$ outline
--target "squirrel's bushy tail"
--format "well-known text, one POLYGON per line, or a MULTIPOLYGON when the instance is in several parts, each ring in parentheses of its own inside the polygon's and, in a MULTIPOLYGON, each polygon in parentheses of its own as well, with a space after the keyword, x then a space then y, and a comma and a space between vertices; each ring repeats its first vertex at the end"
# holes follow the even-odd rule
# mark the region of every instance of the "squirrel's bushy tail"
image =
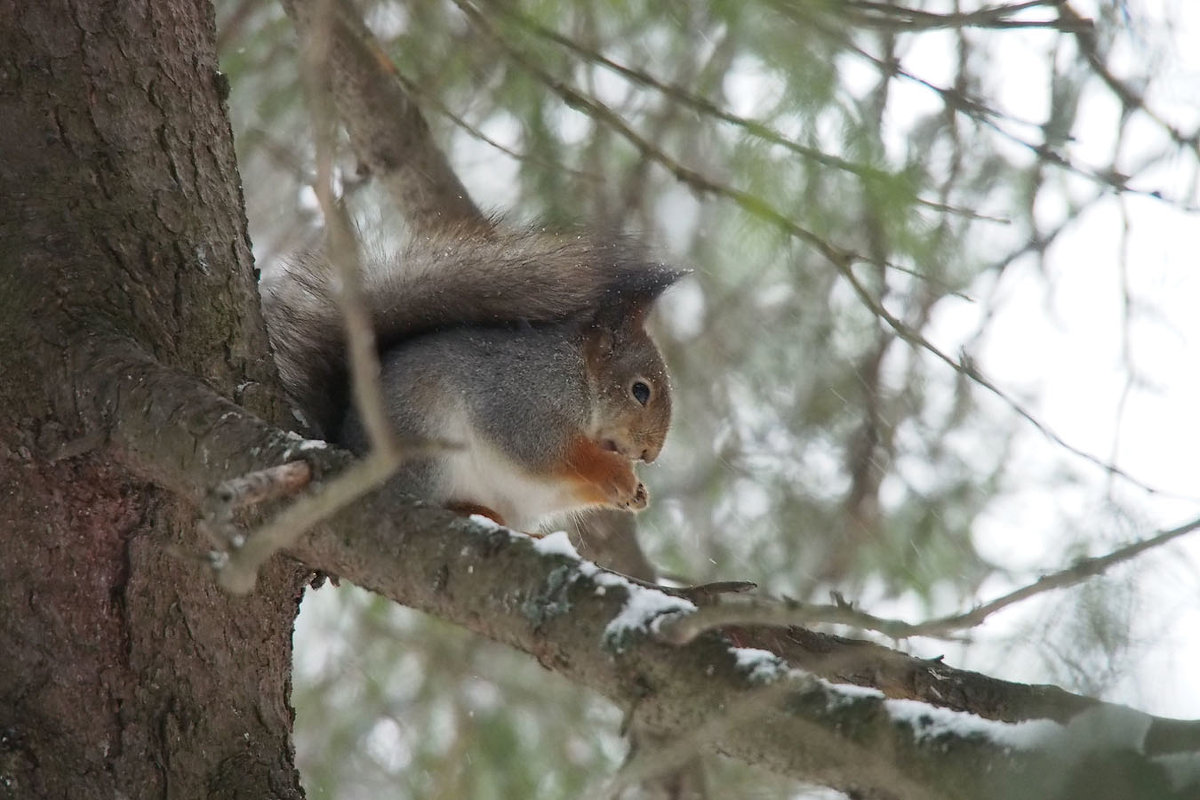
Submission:
MULTIPOLYGON (((464 226, 415 237, 397 252, 383 256, 366 253, 362 259, 364 291, 381 353, 412 336, 453 326, 554 322, 585 313, 648 304, 685 272, 648 259, 637 241, 623 236, 596 237, 579 232, 557 233, 536 229, 505 231, 464 226)), ((319 252, 300 256, 263 278, 260 289, 269 334, 284 385, 308 425, 321 435, 332 435, 348 403, 344 335, 332 270, 319 252)))

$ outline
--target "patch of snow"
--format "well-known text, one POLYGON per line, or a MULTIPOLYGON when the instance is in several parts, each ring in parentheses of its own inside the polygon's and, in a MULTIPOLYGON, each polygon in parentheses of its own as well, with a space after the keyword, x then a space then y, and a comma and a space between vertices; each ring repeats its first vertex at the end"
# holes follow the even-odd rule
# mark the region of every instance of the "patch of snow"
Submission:
POLYGON ((843 683, 833 683, 821 678, 816 678, 817 682, 835 695, 830 697, 830 704, 834 706, 862 698, 886 699, 886 695, 881 691, 875 688, 843 683))
POLYGON ((770 651, 753 648, 730 648, 729 650, 735 657, 738 670, 746 673, 750 680, 757 683, 765 683, 773 681, 787 674, 789 669, 785 661, 770 651))
POLYGON ((489 517, 479 514, 470 514, 468 519, 479 526, 488 530, 505 530, 502 526, 489 517))
POLYGON ((297 453, 302 453, 307 451, 328 449, 329 444, 322 440, 304 438, 293 432, 289 431, 285 433, 285 440, 289 443, 283 457, 290 460, 297 453))
MULTIPOLYGON (((620 613, 609 622, 604 633, 606 639, 617 638, 627 632, 653 630, 656 622, 667 613, 696 611, 695 605, 684 599, 634 583, 621 576, 603 570, 593 562, 581 558, 565 531, 556 531, 534 540, 533 547, 538 553, 566 556, 577 562, 576 569, 578 574, 593 581, 596 595, 604 595, 610 587, 621 587, 628 593, 628 597, 620 613)), ((472 516, 478 521, 485 519, 472 516)))
POLYGON ((1051 739, 1061 735, 1065 729, 1058 723, 1048 720, 1030 720, 1014 723, 986 719, 970 713, 936 707, 919 701, 903 699, 889 699, 884 701, 884 706, 893 720, 911 726, 918 740, 950 735, 958 737, 982 736, 999 745, 1022 750, 1028 750, 1043 746, 1051 739))
POLYGON ((618 575, 602 571, 593 561, 581 560, 578 567, 580 574, 591 579, 597 586, 595 594, 601 596, 605 594, 607 587, 624 587, 631 592, 636 585, 618 575))
MULTIPOLYGON (((633 584, 614 575, 600 573, 595 578, 611 578, 624 583, 630 595, 621 611, 605 628, 605 637, 615 637, 632 630, 653 630, 655 621, 665 614, 683 611, 693 611, 697 608, 689 601, 652 589, 633 584)), ((612 581, 603 581, 611 585, 612 581)))
POLYGON ((577 551, 570 541, 566 531, 557 531, 534 540, 533 547, 539 553, 546 555, 559 555, 568 557, 576 561, 582 560, 577 551))
POLYGON ((1131 749, 1140 754, 1144 753, 1144 745, 1152 720, 1148 715, 1130 708, 1116 706, 1098 705, 1075 716, 1068 723, 1068 748, 1082 752, 1100 750, 1131 749))

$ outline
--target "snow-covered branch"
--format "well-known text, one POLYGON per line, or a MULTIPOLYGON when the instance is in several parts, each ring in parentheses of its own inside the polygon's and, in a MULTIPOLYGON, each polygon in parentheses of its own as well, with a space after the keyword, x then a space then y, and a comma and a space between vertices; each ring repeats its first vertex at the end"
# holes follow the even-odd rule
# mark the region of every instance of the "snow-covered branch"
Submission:
POLYGON ((808 633, 812 658, 803 668, 791 652, 741 647, 720 633, 706 633, 684 647, 664 644, 653 633, 663 617, 689 611, 692 605, 675 594, 641 586, 579 558, 561 532, 537 541, 477 518, 467 520, 408 506, 378 495, 304 538, 292 552, 312 567, 339 575, 400 602, 462 625, 535 656, 542 665, 627 707, 635 718, 665 736, 686 740, 688 748, 716 752, 868 798, 975 798, 1007 796, 1009 787, 1021 787, 1025 797, 1073 797, 1106 765, 1131 766, 1170 798, 1200 788, 1200 773, 1188 777, 1200 724, 1165 720, 1045 687, 1011 684, 862 643, 808 633), (921 670, 926 680, 919 699, 896 678, 903 669, 921 670), (832 683, 847 674, 857 675, 860 685, 832 683))

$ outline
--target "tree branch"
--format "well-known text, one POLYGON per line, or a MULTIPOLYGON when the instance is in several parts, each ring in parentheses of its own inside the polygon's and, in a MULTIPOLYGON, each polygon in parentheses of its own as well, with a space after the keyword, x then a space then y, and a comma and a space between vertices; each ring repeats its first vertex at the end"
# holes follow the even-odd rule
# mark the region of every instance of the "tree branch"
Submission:
MULTIPOLYGON (((696 95, 675 84, 665 82, 645 72, 621 64, 565 35, 544 26, 508 5, 488 0, 488 5, 536 35, 555 43, 581 58, 604 67, 634 83, 650 88, 689 108, 738 128, 752 136, 782 147, 819 165, 853 174, 865 180, 895 186, 902 180, 901 176, 881 168, 845 159, 814 147, 804 145, 782 134, 767 124, 735 114, 702 97, 696 95)), ((972 210, 916 196, 912 199, 919 205, 937 211, 1007 225, 1009 220, 986 215, 972 210)), ((927 276, 912 272, 916 277, 929 280, 927 276)), ((891 264, 894 269, 908 270, 891 264)))
POLYGON ((841 600, 831 605, 809 604, 761 597, 723 601, 660 623, 658 633, 663 640, 675 644, 686 644, 707 630, 735 625, 776 626, 803 626, 822 623, 846 625, 865 630, 875 631, 897 639, 916 637, 949 637, 955 633, 978 625, 993 614, 1016 603, 1045 592, 1077 585, 1147 551, 1164 545, 1200 527, 1200 518, 1143 540, 1136 541, 1105 555, 1081 560, 1069 567, 1044 576, 1029 584, 965 612, 916 623, 878 617, 859 610, 841 600))
POLYGON ((391 63, 347 0, 284 0, 284 7, 294 21, 303 42, 322 32, 330 38, 326 46, 332 91, 340 119, 346 127, 353 148, 362 165, 387 189, 405 219, 418 228, 467 221, 486 227, 490 225, 469 196, 440 149, 433 143, 426 120, 404 89, 391 63))
POLYGON ((1019 29, 1024 28, 1043 28, 1061 30, 1075 30, 1082 25, 1091 25, 1090 21, 1061 15, 1053 18, 1027 19, 1014 18, 1031 8, 1059 6, 1059 0, 1030 0, 1007 5, 985 6, 973 11, 940 14, 892 3, 874 2, 867 0, 845 0, 837 9, 837 15, 856 25, 894 32, 907 31, 923 31, 954 28, 1019 29))
MULTIPOLYGON (((1083 733, 1048 722, 1019 727, 946 714, 931 707, 897 704, 878 693, 831 686, 795 670, 776 655, 732 648, 724 637, 708 634, 681 648, 655 642, 652 633, 655 616, 638 610, 678 608, 677 598, 631 584, 571 555, 563 539, 535 542, 500 528, 457 519, 439 530, 424 529, 412 509, 376 494, 298 542, 292 554, 406 605, 422 609, 535 655, 542 664, 633 709, 634 716, 673 738, 702 733, 700 747, 868 797, 983 797, 1000 781, 1026 779, 1043 788, 1056 788, 1041 767, 1044 758, 1061 773, 1072 764, 1067 745, 1082 746, 1083 733), (1031 735, 1024 743, 1049 750, 1024 750, 1019 734, 1031 735)), ((921 664, 951 699, 971 696, 962 686, 979 679, 1001 694, 1029 697, 1029 689, 922 662, 879 648, 895 659, 921 664)), ((1071 714, 1058 704, 1046 710, 1066 722, 1091 707, 1091 714, 1135 715, 1138 747, 1149 753, 1150 732, 1159 720, 1077 697, 1071 714)), ((841 655, 840 669, 864 665, 863 653, 844 640, 821 638, 822 646, 841 655)), ((1187 724, 1193 743, 1200 728, 1187 724)), ((1030 796, 1053 797, 1055 793, 1034 791, 1030 796)))

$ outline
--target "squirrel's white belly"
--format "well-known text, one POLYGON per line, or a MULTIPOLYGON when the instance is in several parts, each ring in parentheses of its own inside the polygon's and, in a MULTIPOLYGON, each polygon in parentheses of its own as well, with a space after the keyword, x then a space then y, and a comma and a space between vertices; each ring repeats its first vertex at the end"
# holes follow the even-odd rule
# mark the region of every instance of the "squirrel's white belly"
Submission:
POLYGON ((460 447, 448 453, 441 470, 439 492, 448 503, 466 503, 491 509, 501 516, 507 526, 518 530, 533 531, 544 518, 567 511, 578 510, 577 502, 572 499, 570 487, 548 480, 546 476, 534 476, 525 471, 479 435, 467 420, 465 412, 459 411, 443 433, 444 439, 460 447))

